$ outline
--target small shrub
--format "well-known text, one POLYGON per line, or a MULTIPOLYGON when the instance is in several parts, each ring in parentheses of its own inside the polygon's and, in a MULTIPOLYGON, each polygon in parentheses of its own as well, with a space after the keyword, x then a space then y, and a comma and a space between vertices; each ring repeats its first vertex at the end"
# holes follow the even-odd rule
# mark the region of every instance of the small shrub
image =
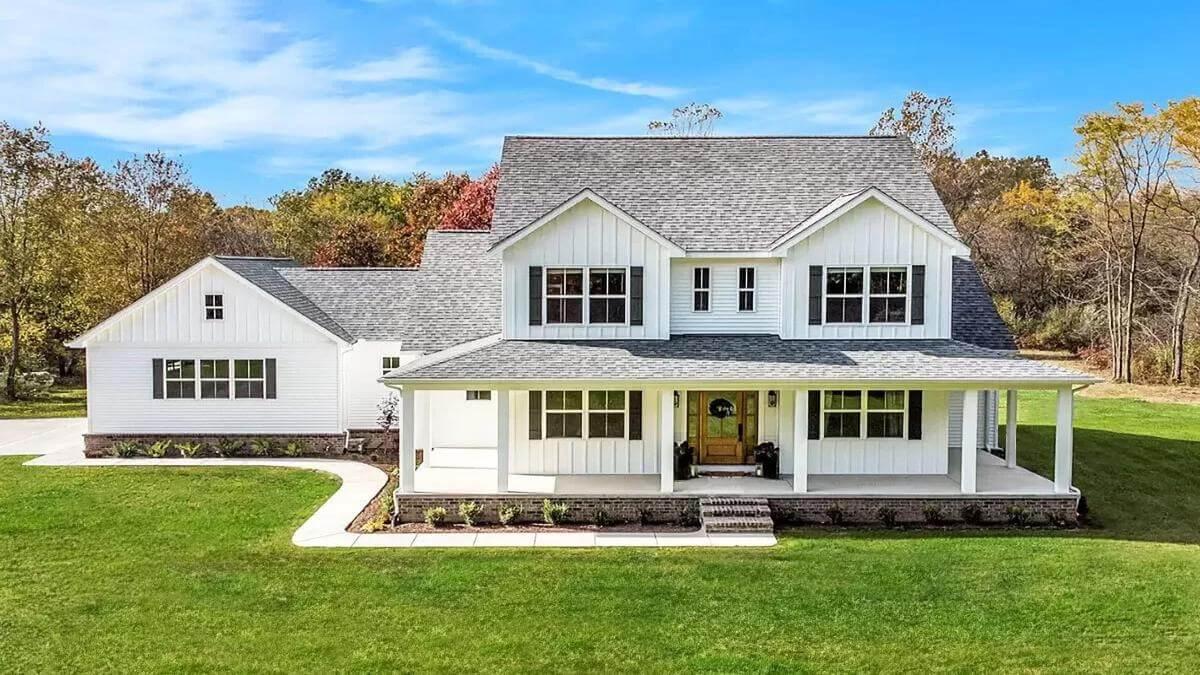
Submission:
POLYGON ((1029 523, 1031 518, 1031 514, 1029 510, 1021 506, 1013 505, 1006 508, 1006 516, 1010 525, 1021 527, 1029 523))
POLYGON ((542 514, 544 522, 549 525, 557 525, 564 521, 570 508, 566 504, 562 503, 552 502, 548 499, 544 499, 542 507, 542 514))
POLYGON ((383 529, 391 518, 391 498, 387 495, 383 495, 378 499, 375 513, 363 524, 362 528, 363 532, 370 533, 377 532, 383 529))
POLYGON ((474 526, 478 517, 484 510, 477 502, 471 501, 469 502, 461 502, 458 506, 458 513, 466 526, 474 526))
POLYGON ((647 507, 637 507, 637 519, 640 526, 648 526, 652 521, 652 513, 647 507))
POLYGON ((194 442, 175 443, 175 450, 179 453, 181 457, 188 458, 192 458, 198 455, 203 448, 202 444, 194 442))
POLYGON ((250 441, 248 448, 250 455, 258 457, 269 456, 273 450, 273 444, 269 438, 257 438, 250 441))
POLYGON ((616 522, 615 518, 604 509, 599 507, 595 512, 594 517, 594 521, 597 526, 604 527, 609 527, 615 524, 616 522))
POLYGON ((979 504, 973 503, 968 503, 961 508, 960 514, 963 521, 973 525, 979 525, 983 523, 984 519, 983 509, 979 504))
POLYGON ((216 445, 218 454, 224 457, 232 457, 236 456, 242 452, 245 446, 245 442, 241 439, 227 438, 221 438, 216 445))
POLYGON ((286 457, 296 457, 304 453, 305 445, 297 441, 290 441, 280 448, 280 453, 286 457))
POLYGON ((133 441, 121 441, 113 444, 112 449, 116 456, 124 458, 135 457, 143 453, 142 445, 133 441))
POLYGON ((879 508, 876 513, 877 517, 884 526, 888 528, 892 528, 896 525, 898 514, 895 508, 883 506, 879 508))
POLYGON ((152 458, 161 458, 165 456, 172 445, 170 441, 164 440, 160 440, 146 446, 144 450, 146 456, 152 458))
POLYGON ((829 520, 831 525, 835 525, 835 526, 843 524, 845 520, 845 513, 843 508, 840 504, 834 503, 825 510, 825 515, 829 520))
POLYGON ((922 510, 923 516, 926 523, 933 525, 941 524, 944 520, 944 514, 942 509, 939 505, 933 504, 926 504, 922 510))
POLYGON ((678 522, 681 527, 698 527, 700 524, 700 513, 698 503, 692 502, 687 505, 681 513, 678 522))
POLYGON ((15 380, 16 394, 18 399, 39 399, 44 398, 48 395, 55 380, 54 375, 45 371, 33 371, 31 372, 17 373, 15 380))
POLYGON ((517 523, 523 513, 523 509, 520 505, 512 504, 501 504, 498 509, 498 519, 501 525, 508 526, 517 523))
POLYGON ((447 517, 447 510, 443 507, 438 506, 429 508, 424 511, 424 519, 427 524, 434 527, 440 527, 444 525, 447 517))

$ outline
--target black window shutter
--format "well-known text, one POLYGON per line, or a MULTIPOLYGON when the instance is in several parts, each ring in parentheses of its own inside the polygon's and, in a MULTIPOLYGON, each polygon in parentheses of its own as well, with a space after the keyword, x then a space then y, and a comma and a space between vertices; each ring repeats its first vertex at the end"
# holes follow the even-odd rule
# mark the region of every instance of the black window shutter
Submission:
POLYGON ((808 325, 821 325, 822 321, 823 268, 819 265, 811 265, 809 272, 809 286, 808 325))
POLYGON ((821 413, 820 409, 821 393, 819 390, 810 390, 808 393, 808 418, 807 422, 808 432, 808 439, 813 440, 820 440, 820 427, 821 413))
POLYGON ((642 391, 638 390, 632 390, 628 392, 629 402, 628 431, 628 440, 642 440, 642 428, 643 424, 642 403, 642 391))
POLYGON ((529 434, 528 436, 530 440, 542 440, 542 391, 532 390, 528 392, 529 396, 529 434))
POLYGON ((264 367, 265 383, 265 398, 270 399, 275 399, 277 391, 276 372, 276 359, 265 359, 264 367))
POLYGON ((643 286, 644 268, 640 266, 630 267, 630 326, 643 326, 643 286))
POLYGON ((152 390, 154 399, 164 399, 164 368, 163 359, 156 358, 152 360, 152 379, 153 377, 152 390))
POLYGON ((914 265, 912 268, 911 291, 911 325, 923 325, 924 321, 925 297, 925 265, 914 265))
POLYGON ((922 437, 922 428, 923 392, 919 390, 913 390, 909 392, 908 419, 908 439, 913 440, 920 440, 922 437))
POLYGON ((538 326, 542 325, 542 291, 543 287, 542 278, 542 267, 538 266, 531 266, 529 269, 529 305, 528 309, 530 326, 538 326))

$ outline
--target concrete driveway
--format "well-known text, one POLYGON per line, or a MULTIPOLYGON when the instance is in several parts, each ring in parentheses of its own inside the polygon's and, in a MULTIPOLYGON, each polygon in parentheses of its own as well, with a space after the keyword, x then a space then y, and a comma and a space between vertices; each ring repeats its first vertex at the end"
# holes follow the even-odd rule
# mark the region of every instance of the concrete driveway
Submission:
POLYGON ((33 463, 52 457, 54 461, 49 463, 62 463, 66 461, 81 461, 83 457, 83 444, 82 435, 87 429, 87 418, 62 418, 60 419, 34 419, 0 420, 0 455, 43 455, 33 463))

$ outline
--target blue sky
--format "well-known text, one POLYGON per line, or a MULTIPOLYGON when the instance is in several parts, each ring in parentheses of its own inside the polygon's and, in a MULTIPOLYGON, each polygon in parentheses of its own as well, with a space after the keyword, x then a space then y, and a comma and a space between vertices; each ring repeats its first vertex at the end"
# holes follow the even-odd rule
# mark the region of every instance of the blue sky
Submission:
POLYGON ((107 163, 155 148, 183 157, 196 183, 227 204, 265 204, 271 194, 301 185, 326 167, 337 166, 358 174, 403 178, 415 171, 482 171, 497 159, 505 133, 644 135, 647 123, 690 101, 714 103, 725 113, 715 132, 725 134, 864 134, 880 112, 914 88, 955 99, 960 150, 1049 156, 1062 171, 1073 149, 1073 125, 1082 114, 1123 101, 1158 103, 1200 93, 1193 28, 1200 23, 1200 3, 1136 3, 905 3, 900 11, 882 3, 616 2, 361 1, 129 0, 79 2, 2 3, 0 7, 0 118, 21 126, 40 120, 50 128, 59 147, 107 163))

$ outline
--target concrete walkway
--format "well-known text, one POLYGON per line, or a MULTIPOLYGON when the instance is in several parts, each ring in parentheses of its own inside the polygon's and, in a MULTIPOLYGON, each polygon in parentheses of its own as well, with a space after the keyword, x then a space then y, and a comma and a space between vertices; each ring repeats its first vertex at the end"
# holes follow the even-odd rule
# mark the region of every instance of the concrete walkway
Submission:
POLYGON ((80 436, 86 428, 86 420, 75 418, 54 420, 0 420, 0 455, 40 455, 25 464, 33 466, 121 467, 170 466, 232 467, 237 466, 276 467, 322 471, 337 475, 342 481, 337 491, 292 535, 293 544, 304 547, 618 547, 772 546, 777 542, 773 534, 706 534, 702 532, 668 533, 510 532, 458 533, 356 533, 346 531, 359 513, 377 497, 387 482, 387 475, 378 468, 357 461, 313 458, 165 458, 84 458, 80 436))

